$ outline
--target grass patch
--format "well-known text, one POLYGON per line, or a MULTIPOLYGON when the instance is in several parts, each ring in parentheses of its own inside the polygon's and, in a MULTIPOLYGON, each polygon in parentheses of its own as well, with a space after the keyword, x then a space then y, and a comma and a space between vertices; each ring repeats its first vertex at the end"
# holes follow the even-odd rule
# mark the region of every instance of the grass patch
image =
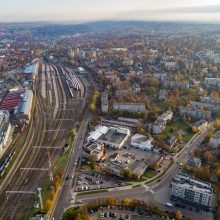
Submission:
POLYGON ((95 190, 83 192, 77 193, 77 196, 79 196, 93 194, 107 192, 109 191, 105 189, 101 190, 103 189, 99 190, 95 190))
POLYGON ((186 143, 193 137, 194 133, 192 132, 190 127, 188 123, 183 121, 184 120, 178 120, 167 124, 166 127, 162 133, 158 135, 156 135, 154 136, 161 140, 166 140, 167 136, 173 136, 177 137, 178 136, 178 132, 182 131, 183 135, 182 133, 183 142, 186 143))
POLYGON ((144 173, 143 177, 149 179, 153 178, 156 174, 155 172, 148 170, 144 173))

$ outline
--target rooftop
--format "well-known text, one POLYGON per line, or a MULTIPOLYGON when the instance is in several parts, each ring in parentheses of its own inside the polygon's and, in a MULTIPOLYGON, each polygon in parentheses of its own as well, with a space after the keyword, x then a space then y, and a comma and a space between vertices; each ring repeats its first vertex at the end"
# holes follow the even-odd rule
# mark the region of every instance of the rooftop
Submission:
POLYGON ((210 183, 199 180, 188 174, 187 173, 179 172, 173 180, 172 184, 173 183, 176 183, 180 185, 181 185, 186 188, 190 188, 194 190, 195 190, 212 194, 213 190, 212 191, 211 185, 210 183))

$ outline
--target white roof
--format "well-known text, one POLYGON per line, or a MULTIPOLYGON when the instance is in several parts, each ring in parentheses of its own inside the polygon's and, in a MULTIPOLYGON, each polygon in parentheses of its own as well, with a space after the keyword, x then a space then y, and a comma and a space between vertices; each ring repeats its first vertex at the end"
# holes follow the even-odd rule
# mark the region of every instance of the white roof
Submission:
POLYGON ((99 126, 95 128, 95 130, 90 132, 88 137, 86 138, 89 140, 97 140, 101 135, 106 133, 108 131, 108 127, 104 126, 99 126))

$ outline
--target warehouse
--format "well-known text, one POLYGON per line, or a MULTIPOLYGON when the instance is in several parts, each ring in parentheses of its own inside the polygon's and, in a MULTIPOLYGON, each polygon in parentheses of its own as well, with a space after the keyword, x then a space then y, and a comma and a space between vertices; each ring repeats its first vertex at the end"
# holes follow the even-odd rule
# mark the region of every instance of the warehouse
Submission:
POLYGON ((32 90, 27 89, 24 94, 21 98, 19 102, 19 105, 16 114, 16 118, 19 124, 28 124, 30 120, 31 116, 31 110, 33 99, 33 94, 32 90))

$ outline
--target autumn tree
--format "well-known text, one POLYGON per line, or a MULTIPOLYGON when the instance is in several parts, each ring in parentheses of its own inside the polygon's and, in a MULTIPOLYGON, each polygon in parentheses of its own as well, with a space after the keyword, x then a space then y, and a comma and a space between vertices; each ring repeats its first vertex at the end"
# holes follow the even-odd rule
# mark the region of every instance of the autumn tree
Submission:
POLYGON ((177 220, 181 220, 182 218, 182 214, 180 210, 178 210, 177 212, 176 210, 175 216, 177 220))
POLYGON ((90 168, 93 170, 95 170, 96 166, 96 161, 94 157, 92 157, 90 163, 90 168))
POLYGON ((212 153, 210 151, 206 151, 203 156, 204 160, 207 162, 209 162, 212 158, 212 153))

